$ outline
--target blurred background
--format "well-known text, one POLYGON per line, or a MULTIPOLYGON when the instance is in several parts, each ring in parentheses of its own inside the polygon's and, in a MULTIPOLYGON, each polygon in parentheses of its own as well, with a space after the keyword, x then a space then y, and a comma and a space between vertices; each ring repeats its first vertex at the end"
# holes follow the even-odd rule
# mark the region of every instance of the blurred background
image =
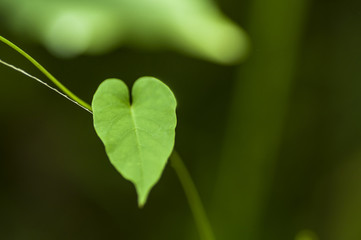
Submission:
MULTIPOLYGON (((178 120, 176 146, 194 178, 218 240, 361 240, 361 66, 361 2, 356 0, 293 0, 252 0, 54 0, 0 0, 0 34, 20 46, 41 63, 73 92, 90 103, 97 86, 108 77, 122 78, 130 87, 138 77, 148 75, 157 77, 170 86, 178 100, 178 120)), ((102 144, 93 130, 91 115, 65 99, 19 73, 0 65, 0 112, 0 239, 18 240, 77 239, 131 239, 168 240, 199 239, 185 196, 173 170, 168 165, 161 179, 152 191, 145 207, 138 210, 134 186, 120 176, 108 161, 102 144)), ((0 44, 0 58, 46 80, 32 65, 7 46, 0 44)))

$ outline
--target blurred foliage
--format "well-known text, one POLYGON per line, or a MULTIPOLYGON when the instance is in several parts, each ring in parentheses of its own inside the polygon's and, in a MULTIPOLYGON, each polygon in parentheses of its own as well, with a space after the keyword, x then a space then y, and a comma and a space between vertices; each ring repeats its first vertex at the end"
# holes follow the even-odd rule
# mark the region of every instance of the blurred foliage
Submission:
MULTIPOLYGON (((123 23, 138 30, 123 42, 120 37, 112 44, 99 45, 98 56, 81 55, 67 60, 55 58, 43 48, 44 38, 40 30, 26 28, 43 11, 37 1, 28 1, 20 6, 30 14, 22 14, 14 7, 17 2, 0 0, 0 33, 27 50, 71 89, 89 102, 99 83, 110 76, 125 80, 129 86, 140 76, 149 75, 159 78, 172 88, 177 98, 178 106, 178 120, 176 146, 184 158, 205 202, 218 239, 225 239, 270 240, 308 239, 327 240, 361 240, 360 224, 361 174, 361 67, 361 11, 361 1, 355 0, 284 1, 218 0, 218 9, 248 32, 253 46, 250 58, 240 66, 221 66, 208 55, 191 50, 187 42, 174 44, 173 39, 183 40, 172 19, 177 15, 177 6, 171 11, 160 8, 163 24, 170 23, 166 30, 161 30, 151 21, 142 18, 145 12, 151 15, 150 7, 127 10, 133 21, 123 23), (171 47, 213 61, 205 61, 170 52, 171 47), (152 23, 152 27, 137 28, 134 19, 152 23), (154 51, 143 51, 142 45, 155 46, 154 51), (124 43, 135 48, 114 48, 124 43), (148 38, 149 32, 163 32, 148 38), (18 16, 29 16, 25 20, 18 16)), ((197 239, 193 219, 174 172, 167 166, 160 182, 155 187, 144 210, 137 209, 135 192, 131 184, 120 177, 105 156, 103 146, 92 129, 92 120, 88 113, 76 107, 29 79, 0 65, 1 134, 0 139, 0 239, 158 239, 197 239)), ((40 76, 25 60, 4 46, 0 44, 0 58, 40 76)), ((208 10, 202 7, 204 14, 223 16, 213 3, 207 2, 208 10)), ((105 2, 95 9, 95 15, 104 15, 105 2)), ((94 1, 88 1, 81 6, 68 9, 92 8, 94 1)), ((190 23, 192 31, 202 35, 205 30, 190 23)), ((194 12, 190 12, 189 19, 193 23, 194 12)), ((209 35, 201 44, 213 40, 209 35)), ((203 2, 194 0, 189 6, 203 2)))
POLYGON ((211 0, 79 0, 57 0, 53 1, 41 0, 0 0, 0 11, 5 17, 6 22, 14 30, 23 35, 26 34, 46 45, 48 49, 59 56, 68 57, 86 53, 100 54, 122 44, 127 44, 141 46, 156 49, 167 47, 176 49, 189 54, 221 63, 232 63, 243 59, 247 53, 248 43, 247 38, 243 30, 225 17, 217 8, 211 0))
MULTIPOLYGON (((229 240, 235 235, 243 239, 255 239, 262 238, 262 232, 258 231, 263 218, 263 209, 271 189, 269 185, 273 178, 275 161, 277 161, 279 148, 281 143, 285 118, 292 81, 295 75, 296 64, 300 41, 304 27, 304 21, 307 11, 307 0, 294 0, 291 5, 288 0, 276 0, 265 2, 261 0, 253 0, 250 6, 249 22, 249 31, 257 51, 250 58, 242 67, 238 82, 235 87, 231 111, 232 117, 229 122, 220 167, 220 177, 217 182, 218 186, 215 190, 215 209, 219 220, 230 216, 237 221, 221 228, 222 234, 229 240), (229 199, 228 204, 223 207, 219 207, 225 199, 229 199), (248 160, 235 162, 234 156, 248 160), (237 192, 233 191, 236 186, 237 192), (239 179, 235 183, 234 179, 239 179)), ((221 222, 215 225, 221 225, 221 222)))
POLYGON ((313 232, 309 230, 303 230, 299 232, 296 236, 295 240, 318 240, 317 235, 313 232))

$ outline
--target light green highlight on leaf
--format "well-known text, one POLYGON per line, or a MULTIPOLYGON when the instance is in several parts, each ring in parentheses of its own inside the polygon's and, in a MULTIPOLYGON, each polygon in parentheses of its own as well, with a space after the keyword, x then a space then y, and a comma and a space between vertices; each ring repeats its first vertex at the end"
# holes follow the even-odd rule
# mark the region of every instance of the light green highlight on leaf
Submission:
POLYGON ((128 87, 123 81, 116 79, 109 79, 104 81, 97 90, 94 96, 92 104, 95 130, 105 145, 106 152, 112 164, 121 174, 125 178, 134 183, 138 196, 138 202, 139 206, 143 206, 151 189, 159 179, 161 175, 174 146, 176 121, 176 100, 172 92, 167 86, 157 79, 150 77, 142 77, 135 82, 132 91, 132 103, 130 103, 128 87))

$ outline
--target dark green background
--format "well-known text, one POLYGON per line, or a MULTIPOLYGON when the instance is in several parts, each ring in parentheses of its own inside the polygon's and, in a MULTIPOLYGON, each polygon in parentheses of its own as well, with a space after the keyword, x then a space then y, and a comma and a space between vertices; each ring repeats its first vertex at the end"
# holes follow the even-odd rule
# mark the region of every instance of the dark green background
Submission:
MULTIPOLYGON (((251 37, 252 51, 249 58, 238 66, 224 66, 166 51, 150 52, 127 48, 120 48, 106 55, 78 57, 70 60, 58 59, 48 53, 41 45, 13 32, 0 18, 0 33, 26 50, 75 93, 89 102, 98 85, 106 78, 117 77, 131 85, 139 76, 149 75, 158 77, 172 88, 178 100, 178 122, 176 144, 198 187, 218 240, 293 240, 299 232, 309 228, 322 240, 361 240, 361 46, 361 2, 354 0, 326 0, 310 1, 263 0, 246 1, 217 0, 218 4, 225 14, 245 28, 251 37)), ((0 65, 0 188, 0 239, 155 239, 198 239, 191 214, 180 185, 172 169, 168 165, 160 181, 152 191, 144 209, 138 210, 134 187, 120 176, 108 161, 101 143, 93 130, 91 115, 30 79, 0 65)), ((0 58, 41 76, 27 61, 1 43, 0 58)))

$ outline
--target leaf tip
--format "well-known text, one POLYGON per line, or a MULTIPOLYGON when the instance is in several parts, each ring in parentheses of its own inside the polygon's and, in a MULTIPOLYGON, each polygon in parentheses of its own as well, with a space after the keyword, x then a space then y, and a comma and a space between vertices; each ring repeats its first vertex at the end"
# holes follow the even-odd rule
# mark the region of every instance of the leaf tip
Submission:
POLYGON ((148 193, 144 193, 144 194, 138 192, 137 194, 138 196, 138 205, 139 209, 142 209, 146 203, 147 201, 149 191, 148 193))

